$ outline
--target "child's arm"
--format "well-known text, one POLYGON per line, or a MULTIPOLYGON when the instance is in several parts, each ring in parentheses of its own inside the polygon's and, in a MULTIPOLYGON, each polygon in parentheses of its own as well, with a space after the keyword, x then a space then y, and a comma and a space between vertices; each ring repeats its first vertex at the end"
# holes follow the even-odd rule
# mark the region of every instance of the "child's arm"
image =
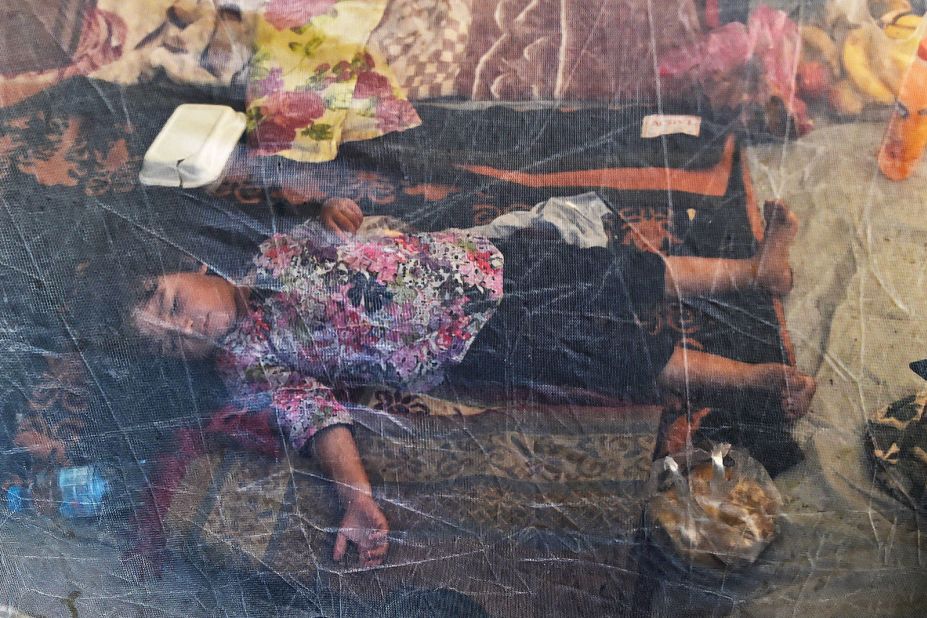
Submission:
MULTIPOLYGON (((283 428, 294 448, 301 449, 308 443, 319 460, 323 470, 335 485, 345 510, 335 544, 333 558, 337 561, 343 558, 349 542, 356 544, 361 567, 378 567, 386 556, 388 525, 387 520, 373 499, 370 484, 352 434, 348 427, 352 422, 350 413, 335 397, 330 389, 311 377, 292 374, 283 385, 277 387, 272 394, 271 404, 276 413, 279 425, 283 428)), ((286 370, 281 368, 277 379, 282 378, 286 370)))
POLYGON ((387 520, 373 499, 370 484, 351 432, 343 424, 329 428, 316 435, 312 442, 313 450, 324 470, 334 483, 345 509, 333 553, 333 559, 339 561, 343 558, 349 541, 357 545, 360 565, 364 567, 374 567, 382 564, 388 549, 387 534, 389 530, 387 520))
POLYGON ((274 207, 289 216, 302 218, 318 217, 324 226, 342 238, 357 231, 364 219, 363 212, 354 200, 342 197, 326 197, 314 177, 313 167, 303 164, 274 162, 283 167, 269 165, 266 157, 255 156, 247 147, 238 146, 232 154, 222 182, 212 190, 217 191, 224 186, 239 184, 254 188, 264 187, 266 197, 274 207))

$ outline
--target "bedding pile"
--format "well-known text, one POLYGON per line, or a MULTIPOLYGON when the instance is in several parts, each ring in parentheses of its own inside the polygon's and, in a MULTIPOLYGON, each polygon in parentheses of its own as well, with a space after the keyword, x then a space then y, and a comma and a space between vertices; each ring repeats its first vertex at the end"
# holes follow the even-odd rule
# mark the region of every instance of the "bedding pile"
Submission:
POLYGON ((655 101, 660 86, 654 70, 656 58, 667 51, 693 41, 702 28, 692 0, 681 0, 657 11, 643 3, 614 0, 583 2, 552 0, 403 0, 390 3, 380 27, 371 35, 371 46, 381 52, 412 99, 459 95, 475 100, 634 100, 655 101))

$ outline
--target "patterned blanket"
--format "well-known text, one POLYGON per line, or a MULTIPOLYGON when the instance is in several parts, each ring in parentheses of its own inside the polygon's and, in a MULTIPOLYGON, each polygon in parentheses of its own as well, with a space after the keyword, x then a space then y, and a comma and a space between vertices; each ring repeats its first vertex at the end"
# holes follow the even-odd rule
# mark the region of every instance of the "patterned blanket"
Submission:
MULTIPOLYGON (((50 39, 40 54, 25 55, 18 47, 10 46, 8 73, 18 75, 0 80, 0 103, 8 105, 58 82, 63 76, 88 75, 124 84, 136 83, 160 70, 181 83, 231 84, 254 54, 259 65, 266 63, 261 53, 280 56, 266 41, 263 16, 268 10, 280 36, 283 55, 310 55, 287 80, 293 81, 304 71, 309 78, 319 65, 336 66, 321 40, 337 34, 340 59, 352 64, 354 53, 365 44, 379 68, 386 64, 393 70, 383 74, 391 83, 381 91, 385 94, 404 92, 412 100, 456 96, 482 100, 524 100, 528 99, 654 101, 659 87, 664 100, 670 92, 655 71, 656 61, 665 53, 695 40, 703 29, 696 1, 676 0, 658 11, 640 0, 391 0, 387 3, 362 1, 236 0, 51 0, 35 13, 40 17, 56 11, 72 19, 39 28, 29 9, 8 14, 11 25, 25 19, 25 32, 50 39), (385 15, 376 26, 385 3, 385 15), (307 27, 314 18, 317 28, 307 27)), ((378 119, 400 120, 394 104, 377 114, 378 119)), ((22 36, 23 27, 8 29, 13 37, 22 36)), ((369 121, 359 128, 372 131, 369 121)), ((328 77, 340 77, 343 69, 328 77)))
MULTIPOLYGON (((75 333, 62 332, 56 314, 43 308, 66 305, 68 288, 79 287, 78 276, 96 259, 109 259, 101 246, 118 256, 120 245, 159 237, 226 273, 248 262, 256 241, 294 220, 285 213, 315 199, 330 196, 354 197, 369 215, 392 215, 425 230, 483 224, 510 210, 527 207, 553 196, 596 190, 616 211, 616 241, 678 254, 741 257, 752 255, 760 225, 747 173, 722 126, 706 125, 701 138, 678 137, 666 152, 641 139, 636 129, 647 109, 515 112, 501 108, 477 111, 422 107, 423 128, 369 142, 346 145, 339 160, 315 167, 311 175, 298 165, 252 159, 213 195, 137 187, 136 176, 142 154, 177 101, 217 101, 219 93, 162 85, 126 90, 77 78, 61 85, 53 96, 34 99, 4 113, 0 164, 10 219, 2 238, 8 269, 3 275, 9 293, 3 301, 6 315, 18 317, 28 328, 12 325, 5 332, 20 368, 35 367, 17 392, 30 393, 45 370, 45 361, 28 350, 40 350, 55 358, 72 351, 75 333), (77 204, 81 207, 57 208, 54 217, 36 216, 36 204, 77 204), (652 177, 647 172, 658 160, 676 169, 652 177), (34 280, 61 282, 49 287, 36 287, 34 280), (57 244, 59 251, 36 249, 57 244)), ((680 329, 690 346, 752 362, 789 360, 776 301, 765 294, 747 293, 689 303, 681 313, 671 307, 654 327, 680 329)), ((728 410, 712 415, 716 429, 737 441, 756 444, 788 444, 775 403, 747 393, 728 410)), ((759 457, 774 470, 786 465, 795 458, 779 448, 759 457)), ((111 276, 121 276, 118 261, 111 276)))
MULTIPOLYGON (((4 223, 0 228, 0 285, 0 340, 5 348, 0 461, 6 480, 29 476, 44 466, 75 464, 116 455, 144 459, 177 448, 174 437, 180 428, 197 433, 222 395, 207 372, 190 363, 177 370, 165 362, 130 359, 117 341, 93 350, 93 331, 76 319, 80 305, 98 303, 108 287, 133 274, 127 257, 135 246, 163 242, 228 273, 247 262, 258 240, 299 220, 305 205, 323 196, 353 196, 368 215, 391 215, 419 228, 467 227, 554 196, 596 191, 614 208, 614 241, 677 254, 746 257, 754 252, 760 225, 747 172, 726 127, 705 122, 701 137, 673 136, 670 150, 640 139, 640 122, 650 109, 513 111, 509 109, 461 110, 422 106, 422 128, 344 147, 338 160, 311 169, 275 158, 246 160, 215 194, 137 186, 141 156, 178 102, 231 102, 227 91, 196 90, 165 83, 127 89, 78 78, 1 113, 0 152, 4 223), (106 281, 92 288, 88 272, 106 272, 106 281)), ((357 434, 396 532, 395 570, 383 569, 383 588, 417 581, 433 587, 439 582, 472 593, 502 616, 548 614, 545 603, 568 609, 595 602, 600 615, 619 614, 629 585, 625 543, 636 531, 640 482, 656 447, 659 411, 651 406, 624 407, 567 393, 530 394, 521 401, 497 392, 489 403, 441 402, 400 393, 382 393, 376 407, 399 414, 373 416, 357 434), (437 418, 414 413, 451 407, 455 415, 437 418), (550 587, 552 569, 564 584, 550 587)), ((186 485, 170 506, 169 526, 189 549, 258 564, 303 586, 317 576, 358 594, 378 594, 380 589, 347 583, 366 578, 326 562, 334 519, 329 491, 306 462, 265 460, 228 451, 199 458, 175 478, 186 485)), ((655 317, 652 329, 678 329, 689 346, 753 362, 790 360, 776 301, 765 294, 747 293, 697 301, 655 317)), ((789 440, 776 402, 745 393, 703 421, 703 430, 748 445, 771 470, 790 464, 789 440)), ((682 424, 664 418, 667 430, 688 431, 684 415, 682 424)))
POLYGON ((674 0, 658 8, 638 0, 392 0, 382 22, 371 38, 371 45, 384 55, 412 100, 455 95, 475 100, 654 100, 661 82, 655 71, 655 60, 666 52, 692 41, 701 31, 702 26, 693 0, 674 0))

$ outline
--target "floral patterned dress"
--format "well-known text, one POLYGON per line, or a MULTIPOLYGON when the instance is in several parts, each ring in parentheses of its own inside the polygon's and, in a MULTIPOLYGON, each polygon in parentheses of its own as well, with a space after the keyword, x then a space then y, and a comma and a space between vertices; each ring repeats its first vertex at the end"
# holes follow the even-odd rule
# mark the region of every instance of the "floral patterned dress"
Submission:
POLYGON ((217 362, 237 400, 238 407, 253 410, 272 409, 292 445, 299 450, 317 431, 335 424, 351 424, 350 412, 333 394, 332 388, 371 385, 387 385, 423 389, 438 383, 443 377, 442 368, 461 362, 477 333, 489 320, 503 295, 502 255, 487 239, 458 231, 353 239, 343 242, 316 226, 307 224, 286 235, 276 235, 262 244, 254 269, 245 282, 252 290, 248 314, 226 338, 217 362))

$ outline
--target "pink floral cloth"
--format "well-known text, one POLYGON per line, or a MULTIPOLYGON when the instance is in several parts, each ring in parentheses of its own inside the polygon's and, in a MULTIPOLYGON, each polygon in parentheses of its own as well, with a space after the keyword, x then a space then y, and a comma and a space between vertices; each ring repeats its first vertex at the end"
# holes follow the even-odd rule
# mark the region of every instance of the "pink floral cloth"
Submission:
POLYGON ((247 283, 253 290, 248 315, 225 340, 218 364, 241 406, 257 411, 272 408, 294 447, 300 449, 321 428, 352 422, 347 408, 333 396, 332 388, 383 385, 423 390, 441 381, 443 366, 460 363, 478 332, 492 316, 502 296, 502 255, 487 239, 458 231, 353 239, 343 243, 315 226, 305 226, 287 235, 276 235, 263 244, 247 283))
POLYGON ((339 143, 377 137, 393 131, 403 130, 420 125, 419 117, 385 63, 366 50, 365 46, 370 33, 382 17, 385 0, 270 0, 259 17, 256 29, 256 51, 252 60, 247 109, 250 142, 260 155, 278 155, 301 161, 326 161, 336 157, 339 143))
POLYGON ((765 104, 768 99, 777 98, 783 103, 798 134, 803 135, 813 129, 806 103, 797 96, 795 73, 801 50, 801 38, 798 25, 784 12, 760 4, 751 14, 747 24, 732 22, 715 29, 705 35, 703 39, 694 44, 682 47, 665 54, 660 58, 659 73, 661 77, 673 79, 690 79, 707 83, 710 89, 711 84, 729 79, 751 62, 756 63, 763 75, 759 84, 744 82, 745 91, 741 93, 739 103, 755 101, 765 104))
POLYGON ((298 28, 309 22, 314 18, 327 12, 336 5, 336 0, 272 0, 268 5, 265 11, 265 19, 277 29, 282 30, 292 28, 298 28))

